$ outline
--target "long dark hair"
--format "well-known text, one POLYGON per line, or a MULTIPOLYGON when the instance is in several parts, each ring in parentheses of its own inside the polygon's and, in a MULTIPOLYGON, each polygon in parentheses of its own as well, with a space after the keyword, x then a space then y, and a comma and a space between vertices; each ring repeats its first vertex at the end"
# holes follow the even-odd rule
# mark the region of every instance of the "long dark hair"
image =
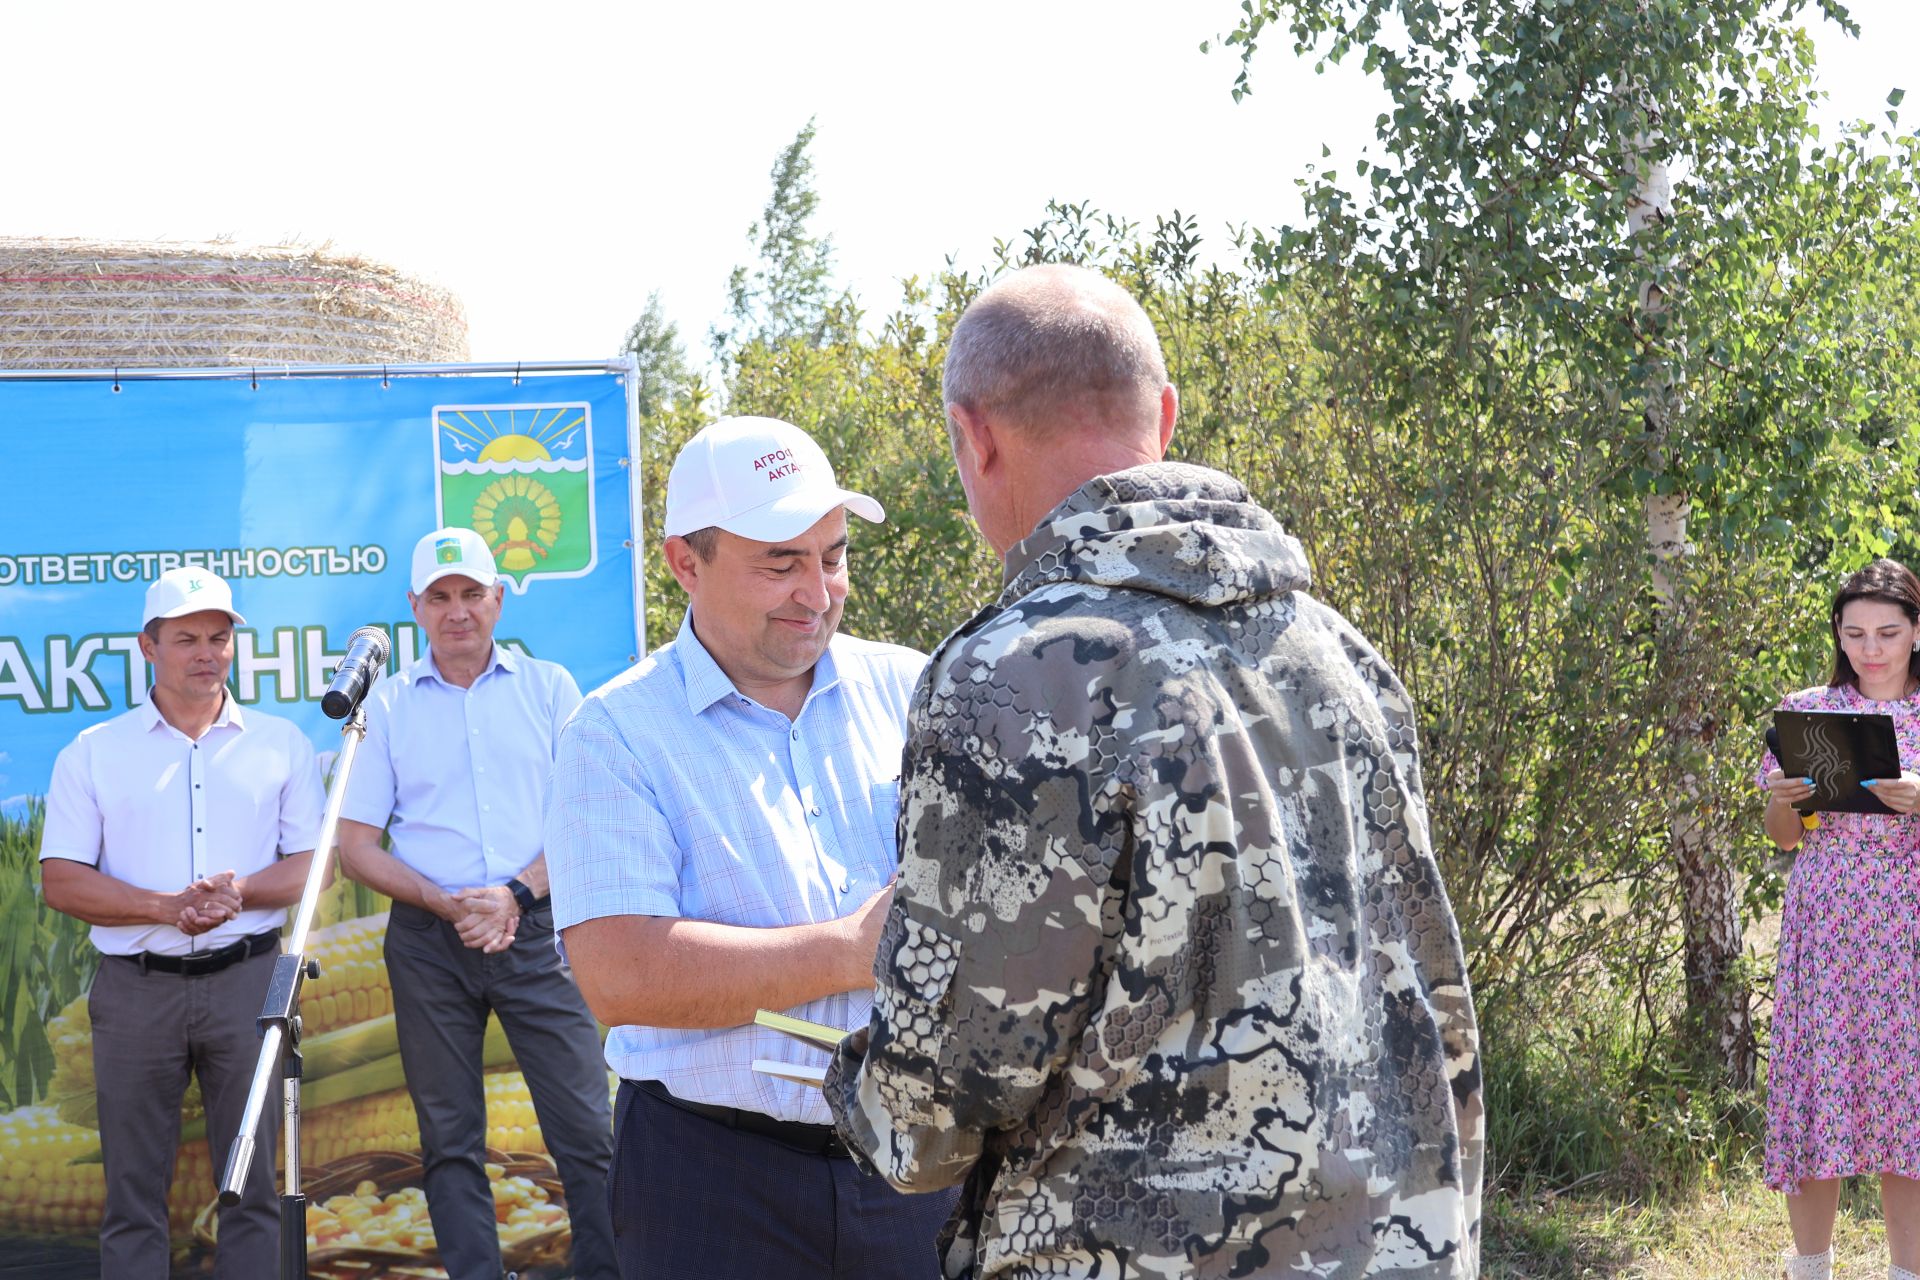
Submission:
MULTIPOLYGON (((1910 622, 1920 622, 1920 579, 1904 565, 1891 559, 1881 558, 1850 576, 1837 593, 1831 609, 1830 624, 1834 648, 1834 659, 1829 685, 1836 687, 1847 685, 1858 687, 1859 676, 1842 648, 1840 637, 1841 616, 1846 605, 1857 600, 1873 600, 1888 603, 1900 609, 1910 622)), ((1911 678, 1920 679, 1920 649, 1910 654, 1908 670, 1911 678)))

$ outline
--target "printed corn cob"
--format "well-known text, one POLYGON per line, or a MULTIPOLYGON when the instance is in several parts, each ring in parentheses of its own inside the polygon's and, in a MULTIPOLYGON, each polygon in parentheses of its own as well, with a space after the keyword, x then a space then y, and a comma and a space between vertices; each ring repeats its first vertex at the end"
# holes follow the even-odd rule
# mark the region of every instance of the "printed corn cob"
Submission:
MULTIPOLYGON (((345 921, 315 932, 313 949, 322 977, 306 984, 302 1002, 305 1064, 303 1162, 309 1169, 369 1152, 417 1152, 418 1128, 404 1084, 381 944, 387 917, 381 915, 345 921)), ((104 1173, 99 1154, 89 1020, 83 995, 49 1022, 48 1031, 57 1060, 45 1103, 0 1115, 0 1234, 92 1236, 97 1230, 104 1200, 104 1173)), ((545 1144, 522 1076, 511 1068, 511 1051, 497 1021, 490 1021, 482 1057, 487 1073, 488 1146, 504 1152, 546 1153, 545 1144)), ((183 1108, 182 1140, 169 1202, 169 1218, 176 1240, 191 1237, 196 1216, 214 1198, 216 1173, 207 1150, 198 1087, 192 1085, 183 1108)))
MULTIPOLYGON (((51 1108, 40 1105, 0 1114, 0 1234, 91 1236, 97 1232, 104 1200, 104 1170, 99 1161, 99 1136, 93 1130, 63 1122, 51 1108)), ((418 1151, 419 1137, 411 1102, 403 1088, 334 1103, 305 1112, 302 1137, 302 1165, 310 1168, 369 1151, 418 1151)), ((488 1113, 487 1145, 498 1150, 543 1153, 546 1149, 524 1080, 517 1070, 490 1072, 485 1078, 488 1113)), ((169 1218, 176 1237, 191 1230, 195 1216, 216 1194, 216 1177, 202 1132, 183 1136, 169 1202, 169 1218)))
MULTIPOLYGON (((303 1159, 319 1165, 371 1151, 418 1151, 420 1142, 416 1118, 408 1093, 402 1088, 320 1108, 303 1118, 303 1159)), ((487 1108, 486 1145, 498 1150, 543 1153, 547 1151, 524 1080, 517 1070, 490 1072, 485 1077, 487 1108)))
POLYGON ((383 941, 389 917, 385 914, 349 920, 312 932, 308 953, 320 964, 320 977, 303 986, 301 1011, 305 1036, 312 1037, 354 1023, 380 1018, 392 1012, 391 990, 383 954, 383 941))
MULTIPOLYGON (((66 1123, 50 1107, 35 1106, 0 1115, 0 1234, 91 1237, 98 1232, 105 1194, 104 1168, 99 1161, 98 1134, 87 1128, 66 1123)), ((169 1206, 170 1225, 175 1234, 190 1230, 196 1210, 215 1196, 214 1177, 204 1142, 184 1144, 177 1158, 169 1206)))
POLYGON ((73 1160, 98 1152, 98 1135, 91 1130, 64 1122, 52 1107, 33 1105, 0 1115, 0 1230, 27 1235, 89 1235, 97 1232, 104 1195, 104 1175, 99 1163, 72 1164, 73 1160))

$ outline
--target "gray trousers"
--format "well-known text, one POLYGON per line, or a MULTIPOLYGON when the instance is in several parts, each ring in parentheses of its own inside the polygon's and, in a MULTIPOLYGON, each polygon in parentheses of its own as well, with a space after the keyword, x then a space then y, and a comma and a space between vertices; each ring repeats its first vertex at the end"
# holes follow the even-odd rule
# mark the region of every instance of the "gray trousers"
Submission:
MULTIPOLYGON (((207 1119, 207 1139, 217 1182, 241 1122, 260 1047, 257 1024, 277 955, 270 950, 203 977, 144 971, 126 959, 103 957, 89 992, 89 1007, 106 1196, 101 1232, 101 1275, 112 1280, 166 1280, 170 1273, 167 1200, 180 1139, 180 1106, 191 1074, 199 1078, 207 1119)), ((274 1180, 280 1100, 276 1089, 258 1127, 256 1150, 240 1205, 219 1210, 216 1280, 258 1280, 278 1274, 279 1213, 274 1180)))
POLYGON ((486 1126, 482 1049, 488 1013, 497 1013, 529 1089, 544 1139, 564 1185, 571 1229, 573 1274, 580 1280, 619 1280, 605 1191, 613 1144, 607 1075, 595 1022, 555 950, 550 906, 523 916, 510 949, 491 956, 463 945, 453 925, 419 908, 394 903, 385 944, 401 1056, 422 1139, 428 1207, 442 1260, 451 1280, 498 1280, 502 1272, 494 1203, 484 1166, 486 1126))

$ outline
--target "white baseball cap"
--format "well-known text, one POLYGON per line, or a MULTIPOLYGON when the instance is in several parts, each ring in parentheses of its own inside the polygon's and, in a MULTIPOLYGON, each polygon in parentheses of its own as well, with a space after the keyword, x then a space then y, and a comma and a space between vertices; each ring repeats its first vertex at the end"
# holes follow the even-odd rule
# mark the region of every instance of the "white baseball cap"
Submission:
POLYGON ((456 575, 466 576, 484 587, 491 587, 498 581, 499 575, 494 556, 481 535, 471 528, 449 527, 434 530, 422 537, 414 548, 411 566, 411 590, 417 596, 439 578, 456 575))
POLYGON ((754 541, 779 542, 803 532, 840 505, 872 523, 884 521, 884 508, 874 498, 839 487, 826 455, 804 431, 779 419, 749 416, 721 419, 702 429, 678 453, 668 477, 664 529, 665 536, 681 535, 714 526, 754 541))
POLYGON ((210 610, 226 612, 236 625, 245 625, 246 619, 234 609, 230 587, 223 579, 202 568, 185 566, 165 571, 146 590, 142 627, 156 620, 172 618, 210 610))

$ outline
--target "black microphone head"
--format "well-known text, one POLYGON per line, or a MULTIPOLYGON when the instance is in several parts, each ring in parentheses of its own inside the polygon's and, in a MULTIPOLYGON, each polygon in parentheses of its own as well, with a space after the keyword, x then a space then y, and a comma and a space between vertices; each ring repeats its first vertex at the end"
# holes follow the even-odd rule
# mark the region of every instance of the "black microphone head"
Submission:
POLYGON ((365 626, 353 633, 330 686, 321 699, 322 712, 332 719, 346 719, 359 706, 386 665, 391 646, 388 636, 379 627, 365 626))

